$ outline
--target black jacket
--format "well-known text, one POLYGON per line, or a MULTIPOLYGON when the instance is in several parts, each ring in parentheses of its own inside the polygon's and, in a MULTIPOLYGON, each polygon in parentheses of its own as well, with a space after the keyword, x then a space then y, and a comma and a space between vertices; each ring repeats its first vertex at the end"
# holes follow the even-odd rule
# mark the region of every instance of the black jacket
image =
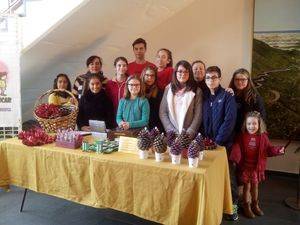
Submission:
POLYGON ((77 118, 77 123, 78 129, 80 129, 81 131, 82 126, 88 126, 89 124, 89 120, 96 120, 105 121, 106 127, 110 129, 115 127, 114 124, 114 112, 112 103, 105 93, 105 92, 102 88, 99 93, 95 94, 93 93, 89 90, 84 94, 80 100, 79 105, 79 112, 77 118))
POLYGON ((156 127, 161 131, 159 132, 164 132, 164 129, 162 124, 160 120, 159 113, 160 104, 162 99, 163 93, 161 90, 158 90, 156 97, 151 97, 147 98, 149 102, 150 108, 149 124, 149 128, 151 129, 155 127, 156 127))
POLYGON ((235 98, 237 105, 237 116, 235 128, 235 130, 238 134, 240 132, 246 115, 247 113, 252 111, 256 111, 260 112, 261 115, 263 120, 265 121, 266 119, 266 113, 264 105, 262 98, 261 98, 258 94, 254 103, 254 101, 249 104, 242 98, 238 96, 235 96, 235 98))

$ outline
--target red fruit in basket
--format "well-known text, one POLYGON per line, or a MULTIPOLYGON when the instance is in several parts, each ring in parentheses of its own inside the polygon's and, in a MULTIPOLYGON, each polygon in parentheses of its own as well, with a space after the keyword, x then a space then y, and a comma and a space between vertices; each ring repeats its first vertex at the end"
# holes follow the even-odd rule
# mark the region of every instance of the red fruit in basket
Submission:
POLYGON ((40 105, 35 109, 35 113, 38 117, 48 119, 52 118, 56 118, 60 116, 60 110, 59 106, 52 104, 45 103, 40 105))

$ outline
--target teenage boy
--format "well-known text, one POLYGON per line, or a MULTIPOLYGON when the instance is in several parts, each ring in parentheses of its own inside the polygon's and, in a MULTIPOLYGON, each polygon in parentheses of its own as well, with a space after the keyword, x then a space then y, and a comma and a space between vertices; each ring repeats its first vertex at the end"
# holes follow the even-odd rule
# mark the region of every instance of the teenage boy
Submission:
MULTIPOLYGON (((215 66, 207 67, 205 78, 205 82, 209 90, 204 98, 203 107, 203 120, 204 132, 205 136, 213 140, 217 144, 226 148, 227 152, 230 152, 232 144, 233 144, 234 130, 236 120, 237 108, 234 96, 230 93, 225 91, 220 84, 221 80, 221 71, 219 67, 215 66)), ((229 162, 229 171, 230 175, 231 185, 233 204, 233 215, 227 215, 227 220, 237 220, 238 218, 237 209, 238 193, 236 177, 235 171, 235 167, 229 162)))
POLYGON ((145 60, 145 55, 147 47, 147 44, 145 40, 141 38, 137 38, 132 44, 133 50, 135 57, 135 61, 132 62, 128 64, 128 71, 127 71, 130 76, 135 75, 141 75, 141 73, 145 67, 150 66, 154 68, 156 68, 156 66, 152 63, 148 61, 145 60))

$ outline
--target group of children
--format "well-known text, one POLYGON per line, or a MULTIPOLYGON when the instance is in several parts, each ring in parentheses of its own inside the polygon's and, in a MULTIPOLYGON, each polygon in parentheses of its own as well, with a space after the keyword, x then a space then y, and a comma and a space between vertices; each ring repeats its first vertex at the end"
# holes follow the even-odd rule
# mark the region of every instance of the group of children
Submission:
MULTIPOLYGON (((243 186, 243 208, 245 216, 252 218, 264 215, 258 204, 258 183, 264 179, 264 172, 266 168, 266 157, 284 154, 284 147, 272 147, 267 136, 263 119, 266 118, 263 103, 252 82, 249 72, 244 69, 239 69, 234 72, 229 86, 226 90, 220 85, 221 79, 221 71, 219 67, 215 66, 206 67, 202 61, 198 60, 191 64, 184 60, 179 61, 173 69, 172 52, 164 48, 157 50, 155 65, 144 59, 147 46, 145 39, 139 38, 133 42, 132 46, 136 61, 129 63, 125 57, 117 57, 114 62, 116 73, 114 78, 109 80, 103 75, 101 58, 97 56, 92 56, 87 59, 86 65, 88 70, 86 74, 78 76, 75 80, 72 91, 79 100, 79 111, 77 120, 78 130, 90 131, 88 121, 92 119, 105 121, 107 128, 111 129, 116 128, 124 130, 140 129, 146 126, 152 128, 156 126, 162 131, 174 131, 180 134, 184 129, 192 138, 200 131, 204 136, 210 138, 219 145, 225 147, 228 153, 231 185, 234 208, 233 214, 227 217, 232 220, 237 220, 238 186, 243 186)), ((59 74, 55 79, 53 88, 71 91, 71 84, 67 75, 59 74)), ((70 99, 65 92, 49 95, 49 103, 60 104, 68 104, 70 99)))

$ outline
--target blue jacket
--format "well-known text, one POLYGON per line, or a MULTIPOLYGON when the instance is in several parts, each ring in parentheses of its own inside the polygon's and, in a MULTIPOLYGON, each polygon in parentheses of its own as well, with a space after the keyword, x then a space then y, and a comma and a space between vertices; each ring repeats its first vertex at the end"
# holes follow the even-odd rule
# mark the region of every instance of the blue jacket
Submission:
POLYGON ((119 103, 116 118, 117 125, 118 124, 122 121, 125 121, 129 123, 129 127, 132 128, 141 128, 147 126, 149 122, 149 118, 150 110, 148 99, 140 97, 137 97, 133 100, 122 98, 119 103))
POLYGON ((208 91, 204 99, 203 108, 203 117, 204 135, 215 141, 218 145, 225 146, 227 150, 232 146, 237 113, 237 108, 234 96, 224 90, 220 85, 215 92, 215 95, 213 95, 208 91))

